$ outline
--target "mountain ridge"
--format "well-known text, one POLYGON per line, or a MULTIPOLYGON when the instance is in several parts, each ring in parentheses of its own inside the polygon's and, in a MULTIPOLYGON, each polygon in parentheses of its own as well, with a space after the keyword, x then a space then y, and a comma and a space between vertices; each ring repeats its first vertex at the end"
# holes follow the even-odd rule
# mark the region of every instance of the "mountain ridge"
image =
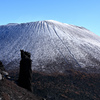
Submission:
POLYGON ((20 56, 20 49, 22 49, 28 51, 32 54, 33 65, 33 69, 36 70, 42 71, 46 71, 55 72, 53 71, 64 72, 69 66, 72 67, 78 67, 87 68, 85 67, 95 68, 99 69, 100 61, 100 59, 98 55, 100 55, 99 50, 100 52, 100 37, 96 35, 90 31, 82 27, 66 24, 51 20, 47 20, 49 21, 40 21, 27 23, 17 24, 11 24, 3 26, 0 26, 0 59, 4 64, 7 69, 11 69, 19 66, 20 56), (56 66, 60 65, 59 66, 59 67, 56 66))

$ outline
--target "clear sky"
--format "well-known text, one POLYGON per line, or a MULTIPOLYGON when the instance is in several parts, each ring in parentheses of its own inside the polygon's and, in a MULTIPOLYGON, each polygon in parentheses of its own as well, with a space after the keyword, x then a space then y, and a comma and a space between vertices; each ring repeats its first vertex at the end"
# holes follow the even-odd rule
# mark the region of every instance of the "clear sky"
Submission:
POLYGON ((65 23, 70 24, 76 25, 78 26, 82 26, 88 29, 96 34, 100 36, 100 0, 0 0, 0 25, 4 25, 10 23, 22 23, 38 21, 43 20, 54 20, 65 23))

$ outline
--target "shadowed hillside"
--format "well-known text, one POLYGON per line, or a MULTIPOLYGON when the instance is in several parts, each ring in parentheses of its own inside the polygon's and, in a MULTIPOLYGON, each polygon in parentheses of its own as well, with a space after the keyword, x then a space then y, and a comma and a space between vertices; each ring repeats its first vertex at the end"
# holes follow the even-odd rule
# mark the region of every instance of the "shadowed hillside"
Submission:
POLYGON ((38 99, 35 95, 28 91, 18 86, 12 81, 10 81, 6 79, 2 80, 0 80, 0 100, 41 100, 38 96, 38 99))
MULTIPOLYGON (((100 98, 100 74, 93 74, 83 73, 78 71, 72 70, 66 70, 66 73, 65 74, 53 73, 55 74, 50 74, 35 72, 34 70, 32 80, 33 89, 33 93, 38 96, 45 98, 47 98, 47 100, 99 100, 100 98)), ((16 75, 13 71, 12 75, 15 76, 13 75, 17 76, 16 75)))

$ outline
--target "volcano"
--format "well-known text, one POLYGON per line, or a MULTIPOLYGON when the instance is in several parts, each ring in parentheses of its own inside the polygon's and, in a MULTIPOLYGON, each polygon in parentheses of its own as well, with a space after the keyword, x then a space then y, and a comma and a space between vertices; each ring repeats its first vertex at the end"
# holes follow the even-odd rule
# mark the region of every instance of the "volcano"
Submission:
POLYGON ((48 72, 63 72, 67 70, 65 69, 71 68, 75 68, 90 70, 92 69, 95 73, 95 71, 100 71, 100 56, 99 58, 100 52, 100 37, 93 33, 87 29, 86 28, 73 25, 66 24, 51 20, 44 20, 46 21, 41 21, 26 23, 16 24, 18 23, 12 23, 5 25, 1 25, 0 28, 0 59, 3 63, 4 64, 6 69, 12 69, 19 68, 20 58, 20 50, 24 50, 29 52, 31 53, 32 65, 32 69, 34 70, 48 72))

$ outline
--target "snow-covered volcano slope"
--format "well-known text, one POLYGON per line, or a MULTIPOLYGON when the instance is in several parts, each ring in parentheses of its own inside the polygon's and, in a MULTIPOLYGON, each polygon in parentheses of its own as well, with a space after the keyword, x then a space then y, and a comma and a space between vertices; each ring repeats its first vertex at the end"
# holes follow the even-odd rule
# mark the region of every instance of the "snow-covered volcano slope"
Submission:
POLYGON ((78 67, 87 68, 85 67, 92 68, 100 68, 100 37, 96 35, 88 30, 82 27, 75 26, 62 23, 55 21, 50 20, 48 21, 41 21, 28 23, 16 24, 12 24, 4 25, 0 26, 0 59, 5 65, 7 69, 12 68, 19 67, 20 55, 20 49, 22 49, 31 53, 32 63, 32 68, 36 70, 49 71, 53 72, 54 71, 65 71, 69 66, 72 67, 78 67))

